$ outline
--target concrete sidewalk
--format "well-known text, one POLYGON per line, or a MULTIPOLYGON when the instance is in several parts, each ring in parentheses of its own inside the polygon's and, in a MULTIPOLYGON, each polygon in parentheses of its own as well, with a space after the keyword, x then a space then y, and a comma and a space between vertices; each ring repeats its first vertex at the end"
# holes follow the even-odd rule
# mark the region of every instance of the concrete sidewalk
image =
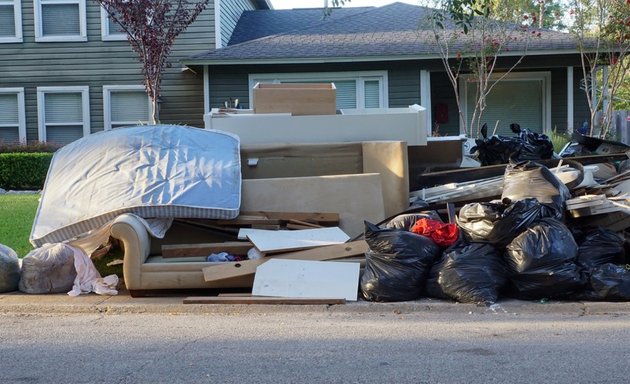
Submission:
POLYGON ((495 306, 489 308, 481 306, 429 299, 395 303, 376 303, 363 301, 349 302, 344 305, 269 305, 253 304, 249 305, 219 304, 183 304, 183 299, 191 295, 132 298, 127 291, 122 291, 116 296, 101 296, 94 294, 82 295, 78 297, 71 297, 65 294, 31 295, 18 292, 0 294, 0 313, 80 313, 84 314, 97 313, 117 314, 126 313, 198 314, 296 312, 370 312, 374 313, 383 312, 405 313, 414 312, 439 313, 473 313, 536 314, 553 313, 582 316, 587 315, 630 315, 630 302, 615 303, 607 302, 579 302, 557 301, 539 302, 507 299, 499 301, 495 306))

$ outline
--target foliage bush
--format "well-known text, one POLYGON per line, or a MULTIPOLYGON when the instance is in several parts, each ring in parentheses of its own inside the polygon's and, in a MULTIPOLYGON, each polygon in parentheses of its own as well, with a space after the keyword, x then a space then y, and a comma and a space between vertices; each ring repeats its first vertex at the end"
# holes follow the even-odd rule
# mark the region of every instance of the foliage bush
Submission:
POLYGON ((0 153, 0 188, 10 190, 37 190, 42 189, 53 154, 51 153, 0 153))
POLYGON ((54 152, 62 146, 57 144, 52 143, 42 142, 29 142, 28 144, 12 143, 5 143, 0 140, 0 153, 50 153, 54 152))
POLYGON ((566 133, 557 132, 555 126, 549 137, 552 142, 555 154, 556 153, 560 153, 563 148, 571 141, 570 135, 566 133))

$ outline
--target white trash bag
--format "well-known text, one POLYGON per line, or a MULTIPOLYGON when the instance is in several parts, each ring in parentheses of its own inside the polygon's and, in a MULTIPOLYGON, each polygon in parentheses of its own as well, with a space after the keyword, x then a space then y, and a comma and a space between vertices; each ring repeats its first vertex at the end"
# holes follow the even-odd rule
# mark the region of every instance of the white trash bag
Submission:
POLYGON ((0 244, 0 293, 9 292, 17 290, 20 278, 20 268, 18 256, 15 251, 7 246, 0 244))
POLYGON ((22 267, 21 278, 19 282, 19 290, 25 293, 34 294, 57 293, 66 293, 72 289, 77 274, 74 263, 74 250, 71 246, 60 243, 51 244, 47 243, 41 247, 33 250, 26 255, 22 261, 22 267))

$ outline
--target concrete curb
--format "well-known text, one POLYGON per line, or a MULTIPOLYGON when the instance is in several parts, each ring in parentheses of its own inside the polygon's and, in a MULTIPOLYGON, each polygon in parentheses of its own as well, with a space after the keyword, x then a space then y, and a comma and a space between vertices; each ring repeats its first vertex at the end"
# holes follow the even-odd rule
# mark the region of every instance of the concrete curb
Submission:
POLYGON ((257 313, 261 314, 276 313, 369 313, 418 314, 423 313, 432 314, 507 315, 526 315, 562 314, 576 316, 596 316, 601 315, 630 316, 630 302, 615 303, 607 302, 568 302, 552 301, 543 303, 533 301, 501 300, 496 306, 488 307, 429 299, 421 299, 416 301, 395 303, 376 303, 363 301, 351 302, 344 305, 283 305, 183 304, 184 296, 176 296, 137 298, 131 298, 125 290, 117 296, 101 296, 93 294, 76 297, 70 297, 64 294, 32 295, 15 292, 0 295, 0 313, 9 314, 147 314, 219 314, 229 315, 257 313))

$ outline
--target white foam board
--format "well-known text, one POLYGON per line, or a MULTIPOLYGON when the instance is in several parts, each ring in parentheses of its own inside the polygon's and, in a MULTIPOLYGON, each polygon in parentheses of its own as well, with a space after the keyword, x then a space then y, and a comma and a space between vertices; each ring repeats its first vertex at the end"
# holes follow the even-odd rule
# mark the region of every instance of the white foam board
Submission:
POLYGON ((360 262, 335 262, 292 260, 271 259, 257 268, 252 291, 253 296, 263 296, 297 298, 343 298, 349 301, 357 301, 358 291, 360 262))

